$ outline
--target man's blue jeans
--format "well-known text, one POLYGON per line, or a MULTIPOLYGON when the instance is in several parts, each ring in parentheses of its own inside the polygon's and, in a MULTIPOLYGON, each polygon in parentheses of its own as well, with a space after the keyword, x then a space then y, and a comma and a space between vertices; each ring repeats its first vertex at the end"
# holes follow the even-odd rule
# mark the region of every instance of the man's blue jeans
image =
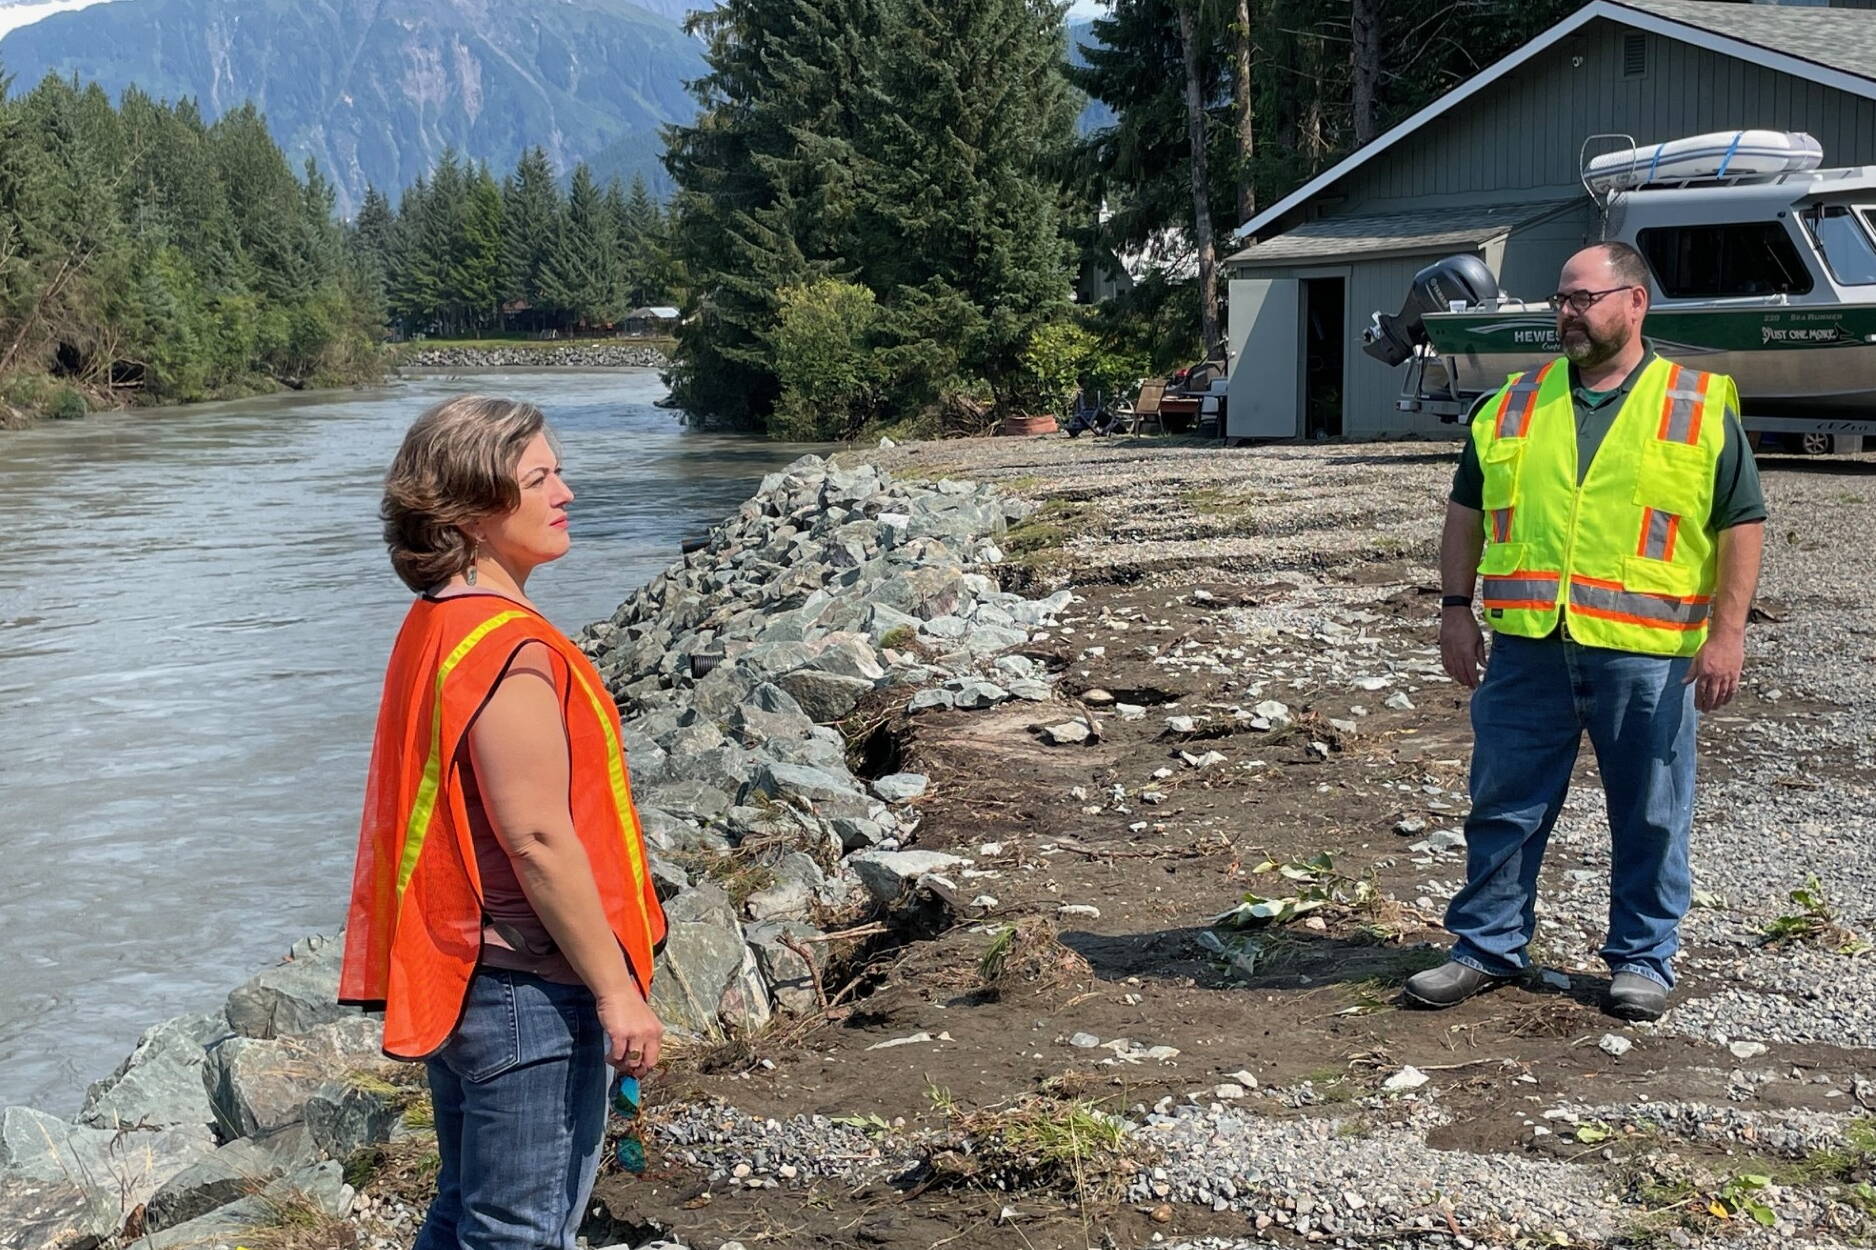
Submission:
POLYGON ((1582 734, 1587 729, 1603 777, 1612 847, 1609 926, 1602 956, 1613 972, 1633 972, 1672 987, 1671 959, 1679 948, 1678 924, 1691 903, 1689 836, 1694 801, 1696 716, 1693 685, 1682 684, 1691 661, 1594 648, 1556 637, 1539 640, 1495 635, 1484 680, 1470 702, 1475 741, 1471 772, 1472 809, 1465 828, 1468 844, 1467 883, 1449 906, 1445 927, 1457 937, 1452 958, 1487 973, 1506 975, 1531 966, 1526 949, 1534 934, 1536 889, 1544 850, 1567 793, 1582 734))
POLYGON ((416 1240, 414 1250, 573 1250, 603 1142, 608 1074, 604 1039, 591 993, 583 987, 552 983, 524 973, 479 967, 469 986, 463 1017, 451 1039, 427 1064, 441 1164, 436 1195, 416 1240))

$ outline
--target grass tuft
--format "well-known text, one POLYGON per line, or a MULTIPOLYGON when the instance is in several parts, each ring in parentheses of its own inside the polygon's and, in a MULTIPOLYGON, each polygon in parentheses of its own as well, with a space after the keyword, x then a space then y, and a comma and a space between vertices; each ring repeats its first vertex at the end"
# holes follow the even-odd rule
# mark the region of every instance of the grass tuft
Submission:
POLYGON ((1093 1101, 1026 1095, 1004 1105, 978 1110, 963 1110, 947 1097, 938 1104, 949 1118, 955 1134, 952 1144, 932 1158, 932 1167, 939 1178, 993 1185, 1000 1190, 1028 1190, 1073 1195, 1082 1203, 1117 1199, 1153 1156, 1152 1146, 1135 1136, 1124 1121, 1103 1111, 1093 1101))

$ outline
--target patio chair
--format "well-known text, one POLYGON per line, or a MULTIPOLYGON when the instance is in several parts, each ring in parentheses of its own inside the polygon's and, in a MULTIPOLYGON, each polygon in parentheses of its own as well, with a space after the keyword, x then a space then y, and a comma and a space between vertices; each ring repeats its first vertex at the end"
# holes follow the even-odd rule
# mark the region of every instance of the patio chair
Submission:
POLYGON ((1163 379, 1143 382, 1135 399, 1130 405, 1124 405, 1119 412, 1121 432, 1136 436, 1146 433, 1146 427, 1150 422, 1162 434, 1167 432, 1160 409, 1160 404, 1166 388, 1163 379))

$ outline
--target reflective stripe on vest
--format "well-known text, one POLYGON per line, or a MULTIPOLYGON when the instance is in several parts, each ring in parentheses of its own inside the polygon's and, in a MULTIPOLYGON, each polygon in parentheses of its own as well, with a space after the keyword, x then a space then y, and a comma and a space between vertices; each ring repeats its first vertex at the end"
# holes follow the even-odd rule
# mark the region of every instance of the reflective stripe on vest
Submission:
POLYGON ((1503 391, 1495 421, 1496 437, 1525 437, 1537 402, 1538 393, 1546 376, 1557 362, 1552 361, 1533 374, 1525 373, 1503 391))
POLYGON ((435 675, 428 749, 420 784, 406 822, 398 871, 396 892, 400 905, 430 830, 444 765, 442 736, 444 687, 450 675, 480 642, 496 629, 527 614, 518 610, 498 612, 472 630, 442 661, 435 675))
POLYGON ((1711 596, 1677 596, 1630 590, 1616 582, 1573 575, 1570 580, 1570 606, 1572 611, 1629 624, 1669 630, 1694 630, 1704 627, 1710 614, 1711 596))
POLYGON ((633 877, 634 893, 641 920, 649 930, 652 924, 645 900, 647 884, 642 845, 642 831, 638 828, 635 808, 629 792, 622 746, 613 729, 611 719, 597 694, 579 671, 569 666, 572 678, 581 690, 603 730, 607 752, 608 782, 619 817, 619 831, 633 877))
POLYGON ((1680 521, 1678 515, 1646 507, 1643 514, 1642 539, 1637 554, 1648 558, 1667 561, 1672 559, 1680 521))
POLYGON ((1562 575, 1554 572, 1520 570, 1510 574, 1497 576, 1489 575, 1483 578, 1482 604, 1486 609, 1549 609, 1555 605, 1562 575))
POLYGON ((1667 383, 1667 394, 1657 434, 1662 441, 1698 445, 1707 388, 1714 374, 1696 373, 1694 386, 1684 386, 1685 371, 1679 364, 1671 365, 1667 383))

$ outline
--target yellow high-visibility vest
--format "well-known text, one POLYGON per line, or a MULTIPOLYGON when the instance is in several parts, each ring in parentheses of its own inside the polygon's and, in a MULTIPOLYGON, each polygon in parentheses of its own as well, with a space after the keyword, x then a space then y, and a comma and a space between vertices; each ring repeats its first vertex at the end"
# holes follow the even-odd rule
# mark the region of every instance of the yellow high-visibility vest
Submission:
POLYGON ((1493 629, 1524 637, 1547 637, 1563 617, 1570 637, 1585 645, 1667 656, 1692 656, 1706 639, 1717 568, 1715 537, 1708 529, 1727 413, 1738 411, 1738 392, 1730 376, 1697 371, 1657 358, 1642 372, 1619 411, 1579 488, 1574 407, 1566 362, 1554 361, 1532 374, 1515 374, 1473 420, 1471 434, 1483 472, 1485 546, 1480 566, 1484 617, 1493 629))

